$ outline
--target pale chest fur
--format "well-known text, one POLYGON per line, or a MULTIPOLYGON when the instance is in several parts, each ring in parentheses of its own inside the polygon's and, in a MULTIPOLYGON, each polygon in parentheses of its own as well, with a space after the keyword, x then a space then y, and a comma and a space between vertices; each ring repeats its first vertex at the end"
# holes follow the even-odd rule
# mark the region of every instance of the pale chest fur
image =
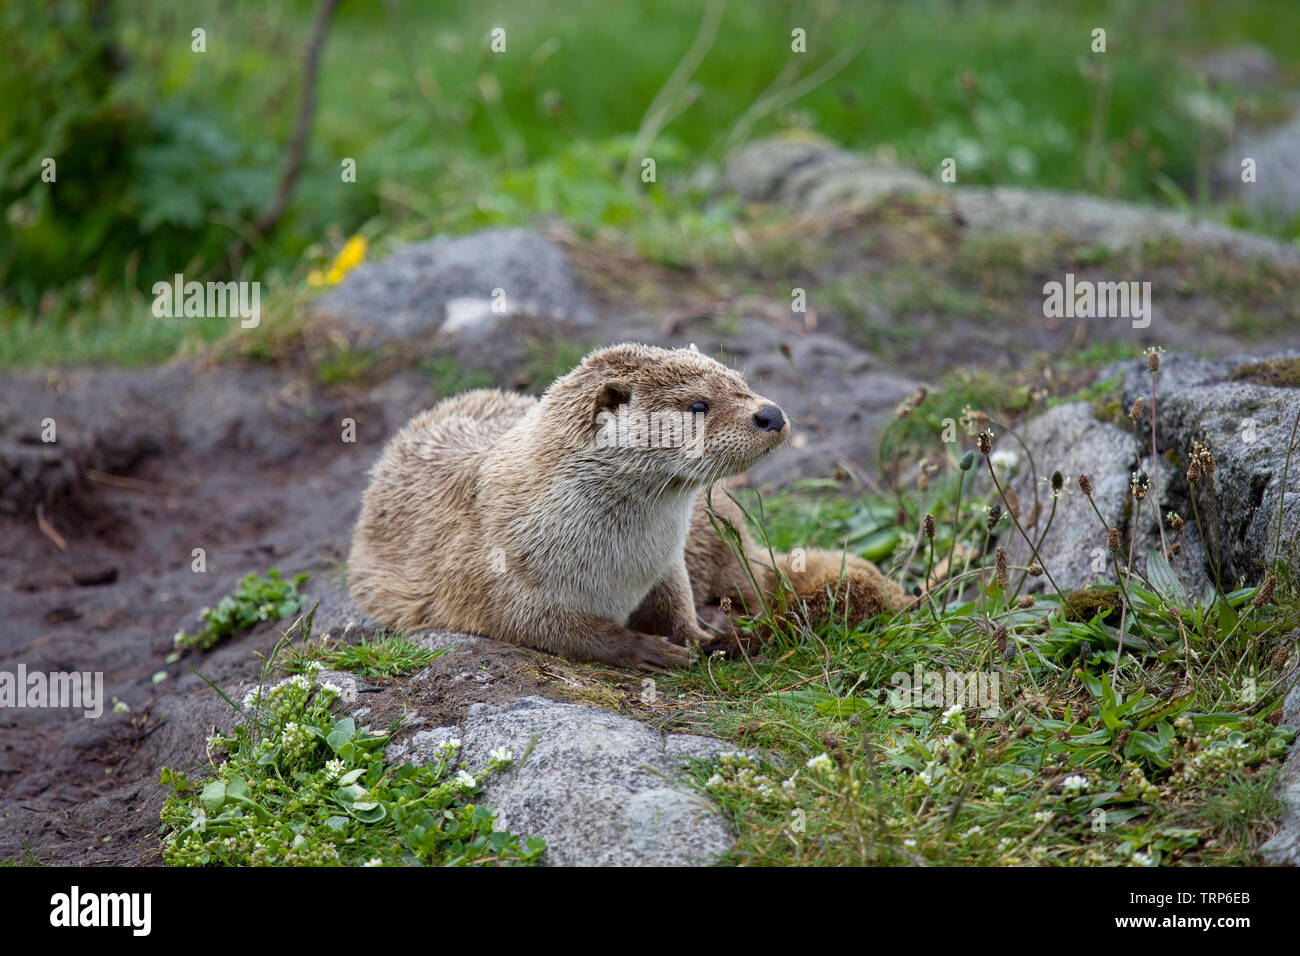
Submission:
POLYGON ((516 538, 514 550, 554 604, 624 624, 654 586, 681 566, 696 491, 676 491, 650 499, 644 495, 575 495, 571 489, 554 497, 549 507, 533 514, 528 533, 516 538))

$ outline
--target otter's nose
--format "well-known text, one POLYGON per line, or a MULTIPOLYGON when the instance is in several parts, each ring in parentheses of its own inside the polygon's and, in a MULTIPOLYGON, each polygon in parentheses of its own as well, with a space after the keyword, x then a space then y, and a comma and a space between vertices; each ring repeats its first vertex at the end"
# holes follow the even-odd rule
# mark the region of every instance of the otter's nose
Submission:
POLYGON ((780 408, 774 405, 769 404, 764 406, 753 415, 753 421, 758 427, 764 430, 778 432, 785 426, 785 419, 780 408))

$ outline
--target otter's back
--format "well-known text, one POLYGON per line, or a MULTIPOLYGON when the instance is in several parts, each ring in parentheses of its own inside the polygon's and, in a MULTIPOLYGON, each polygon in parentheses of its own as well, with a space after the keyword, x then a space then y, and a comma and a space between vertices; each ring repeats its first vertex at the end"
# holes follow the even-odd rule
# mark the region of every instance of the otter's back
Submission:
POLYGON ((492 390, 474 390, 445 400, 415 417, 391 439, 373 468, 355 529, 349 564, 350 587, 361 609, 378 618, 409 625, 426 618, 429 580, 436 580, 437 562, 458 551, 457 537, 475 532, 464 523, 476 489, 480 459, 486 450, 537 403, 534 398, 492 390))

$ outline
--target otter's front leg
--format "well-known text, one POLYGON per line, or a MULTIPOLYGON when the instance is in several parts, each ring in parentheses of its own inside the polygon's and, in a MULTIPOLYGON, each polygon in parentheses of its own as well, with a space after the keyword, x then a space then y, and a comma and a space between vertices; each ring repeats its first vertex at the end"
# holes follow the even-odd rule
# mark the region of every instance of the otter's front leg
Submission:
POLYGON ((684 562, 653 587, 629 618, 628 626, 638 631, 663 635, 676 644, 684 645, 692 641, 697 642, 707 652, 730 647, 729 638, 709 633, 699 626, 690 579, 684 562))
POLYGON ((564 656, 577 661, 593 661, 617 666, 656 671, 688 666, 692 656, 689 648, 680 646, 657 633, 644 633, 591 614, 576 613, 553 607, 539 609, 530 616, 528 627, 523 630, 502 628, 497 634, 513 643, 564 656))

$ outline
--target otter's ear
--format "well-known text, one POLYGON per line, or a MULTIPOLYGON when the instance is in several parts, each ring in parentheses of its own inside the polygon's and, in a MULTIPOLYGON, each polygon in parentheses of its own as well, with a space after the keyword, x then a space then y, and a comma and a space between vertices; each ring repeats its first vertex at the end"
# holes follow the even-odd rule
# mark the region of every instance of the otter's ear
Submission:
POLYGON ((626 383, 619 381, 607 381, 601 385, 597 393, 594 410, 598 413, 604 411, 616 412, 619 406, 626 404, 631 400, 631 388, 626 383))

